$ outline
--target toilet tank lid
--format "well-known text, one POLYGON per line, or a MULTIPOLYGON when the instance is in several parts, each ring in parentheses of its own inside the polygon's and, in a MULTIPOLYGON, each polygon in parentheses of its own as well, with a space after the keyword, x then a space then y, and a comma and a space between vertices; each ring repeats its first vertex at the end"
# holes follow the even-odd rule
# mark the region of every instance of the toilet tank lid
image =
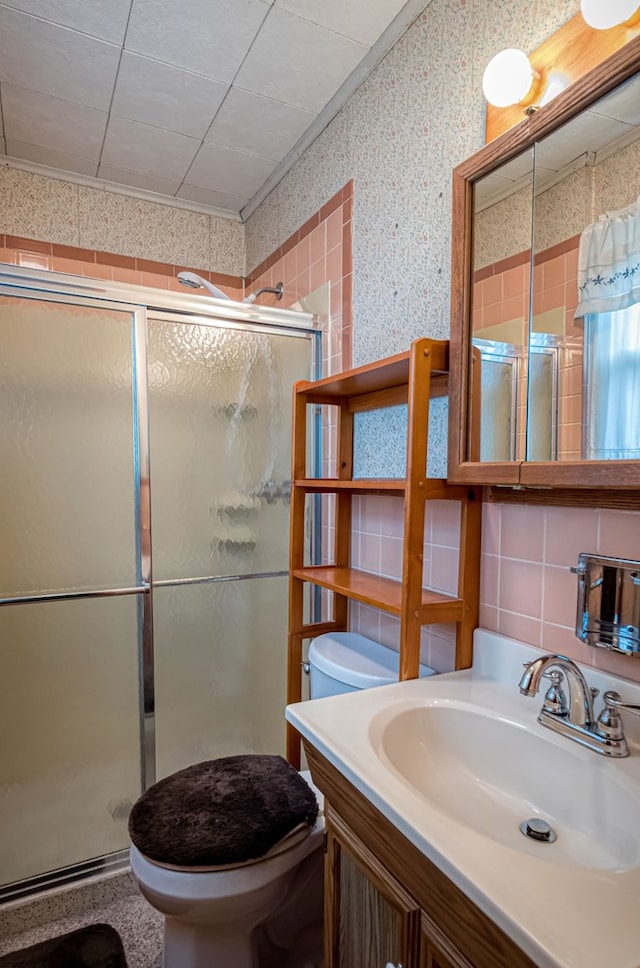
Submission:
MULTIPOLYGON (((356 688, 364 688, 397 682, 398 678, 399 656, 397 652, 358 633, 346 632, 325 633, 315 638, 310 644, 308 658, 311 665, 332 678, 356 688)), ((420 665, 420 677, 436 674, 435 670, 425 665, 420 665)))

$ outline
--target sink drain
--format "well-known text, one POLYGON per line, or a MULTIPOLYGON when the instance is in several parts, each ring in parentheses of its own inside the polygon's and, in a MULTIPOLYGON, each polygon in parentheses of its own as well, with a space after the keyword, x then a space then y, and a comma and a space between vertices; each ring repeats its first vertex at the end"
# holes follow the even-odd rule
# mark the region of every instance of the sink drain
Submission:
POLYGON ((554 829, 545 820, 538 818, 531 818, 520 823, 520 830, 527 838, 544 843, 554 843, 557 839, 557 835, 554 829))

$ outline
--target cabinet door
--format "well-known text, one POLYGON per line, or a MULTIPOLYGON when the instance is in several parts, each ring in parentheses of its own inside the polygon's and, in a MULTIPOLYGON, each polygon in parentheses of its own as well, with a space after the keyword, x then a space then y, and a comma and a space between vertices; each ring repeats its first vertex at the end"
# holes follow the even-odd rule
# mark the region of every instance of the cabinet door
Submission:
POLYGON ((437 928, 423 911, 420 942, 420 968, 473 968, 473 966, 437 928))
POLYGON ((422 945, 422 963, 421 968, 455 968, 455 966, 438 951, 428 940, 427 943, 422 945))
POLYGON ((343 840, 330 830, 328 839, 326 899, 327 909, 327 968, 416 968, 419 925, 419 913, 416 902, 355 837, 343 840))

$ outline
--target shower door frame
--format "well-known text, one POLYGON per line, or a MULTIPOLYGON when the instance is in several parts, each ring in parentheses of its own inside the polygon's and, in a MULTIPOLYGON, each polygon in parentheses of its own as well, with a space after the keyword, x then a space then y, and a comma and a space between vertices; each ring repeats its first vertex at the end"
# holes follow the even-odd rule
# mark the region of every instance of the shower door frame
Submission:
MULTIPOLYGON (((153 588, 285 576, 285 571, 153 581, 152 564, 149 393, 147 340, 149 328, 154 320, 310 339, 310 380, 318 379, 322 372, 322 333, 311 315, 286 311, 221 300, 153 289, 142 286, 110 283, 63 274, 0 265, 0 295, 131 314, 132 436, 134 481, 136 585, 127 587, 50 593, 0 598, 0 608, 23 604, 136 595, 138 599, 137 644, 138 660, 140 789, 143 793, 156 779, 155 678, 153 625, 153 588)), ((127 869, 129 852, 126 848, 0 887, 0 904, 35 894, 52 887, 75 882, 92 875, 127 869)), ((312 554, 317 557, 320 547, 320 527, 313 538, 312 554)), ((320 459, 321 443, 317 440, 311 457, 315 464, 320 459)))

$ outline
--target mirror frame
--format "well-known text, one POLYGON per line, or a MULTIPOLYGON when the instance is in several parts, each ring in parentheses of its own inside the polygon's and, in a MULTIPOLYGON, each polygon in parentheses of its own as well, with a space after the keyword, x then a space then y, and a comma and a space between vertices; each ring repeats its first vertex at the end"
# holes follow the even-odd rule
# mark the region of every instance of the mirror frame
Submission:
POLYGON ((469 393, 470 367, 474 183, 554 131, 635 74, 640 71, 640 35, 636 37, 574 83, 552 101, 488 144, 453 170, 449 416, 449 459, 448 480, 453 483, 507 486, 512 488, 577 489, 600 488, 620 490, 640 487, 640 460, 607 461, 481 462, 467 459, 469 451, 474 449, 470 425, 471 416, 469 393))

